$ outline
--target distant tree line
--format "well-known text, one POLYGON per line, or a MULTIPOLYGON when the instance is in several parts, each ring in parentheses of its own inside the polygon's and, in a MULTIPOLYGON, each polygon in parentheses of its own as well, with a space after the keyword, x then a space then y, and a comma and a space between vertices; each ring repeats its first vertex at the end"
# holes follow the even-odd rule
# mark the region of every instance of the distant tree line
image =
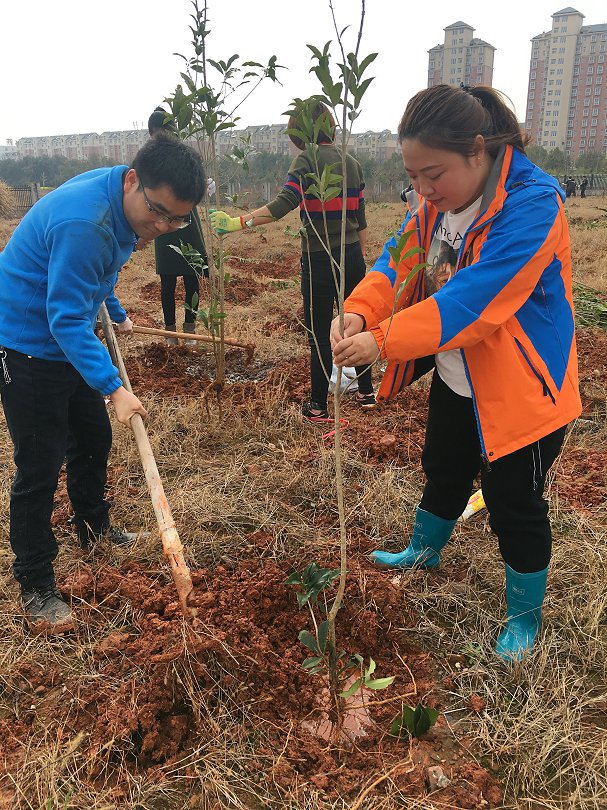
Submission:
POLYGON ((0 179, 12 186, 37 183, 44 187, 57 187, 69 179, 79 174, 95 168, 116 165, 114 161, 102 157, 84 161, 71 159, 61 156, 53 157, 27 157, 19 159, 8 159, 0 160, 0 179))
MULTIPOLYGON (((292 159, 291 156, 266 153, 256 153, 246 159, 246 166, 240 161, 235 161, 228 156, 223 156, 220 161, 220 171, 224 193, 227 188, 236 189, 241 196, 239 201, 245 206, 256 205, 265 201, 259 196, 263 184, 269 184, 272 193, 283 185, 292 159)), ((366 186, 365 194, 366 200, 397 198, 401 191, 409 185, 408 177, 404 169, 401 153, 396 153, 384 161, 378 161, 371 158, 358 156, 361 165, 366 186)))
POLYGON ((575 162, 562 150, 558 148, 548 150, 541 146, 532 145, 527 148, 527 153, 530 159, 546 172, 558 177, 575 174, 580 175, 603 174, 607 173, 607 155, 596 152, 588 152, 578 157, 575 162))
MULTIPOLYGON (((235 160, 227 155, 220 159, 220 173, 224 183, 224 190, 227 184, 248 196, 240 200, 247 205, 259 203, 262 185, 268 183, 273 193, 283 185, 292 157, 285 155, 257 152, 242 160, 235 160)), ((114 161, 102 158, 80 161, 58 156, 0 160, 0 179, 11 185, 34 183, 47 187, 56 187, 77 174, 102 166, 117 165, 114 161)), ((386 160, 378 161, 368 157, 359 156, 366 184, 365 196, 368 200, 397 198, 403 188, 408 186, 409 182, 399 151, 386 160)), ((589 152, 579 157, 575 163, 560 149, 547 150, 541 146, 531 145, 527 150, 530 159, 544 170, 560 179, 569 174, 586 175, 607 173, 607 155, 589 152)))
MULTIPOLYGON (((257 152, 240 161, 224 156, 220 159, 220 173, 224 186, 230 185, 248 196, 241 201, 247 205, 257 202, 263 184, 268 184, 273 193, 284 184, 292 156, 257 152)), ((37 182, 44 187, 56 187, 77 174, 102 166, 117 165, 112 161, 102 158, 86 161, 73 160, 57 156, 0 160, 0 179, 13 186, 37 182)), ((360 158, 367 187, 366 196, 371 200, 375 189, 380 183, 383 196, 398 195, 408 182, 400 154, 394 154, 390 159, 381 162, 365 157, 360 158)))

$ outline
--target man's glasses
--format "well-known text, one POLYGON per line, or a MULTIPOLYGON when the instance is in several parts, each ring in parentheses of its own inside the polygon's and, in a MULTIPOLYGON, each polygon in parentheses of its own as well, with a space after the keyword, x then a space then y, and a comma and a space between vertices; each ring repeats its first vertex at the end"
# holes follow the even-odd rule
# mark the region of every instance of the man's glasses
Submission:
POLYGON ((171 216, 159 210, 152 205, 149 200, 142 184, 140 185, 148 211, 161 221, 166 223, 175 228, 182 229, 188 226, 191 222, 191 214, 182 217, 180 216, 171 216))

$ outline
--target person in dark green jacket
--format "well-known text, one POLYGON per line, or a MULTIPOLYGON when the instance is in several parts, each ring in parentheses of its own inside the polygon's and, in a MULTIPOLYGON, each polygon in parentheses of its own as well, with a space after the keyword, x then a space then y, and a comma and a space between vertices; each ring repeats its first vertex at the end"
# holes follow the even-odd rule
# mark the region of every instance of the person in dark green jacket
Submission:
MULTIPOLYGON (((196 330, 196 302, 200 294, 199 279, 202 275, 208 278, 208 262, 201 221, 197 209, 192 210, 192 220, 189 226, 176 232, 168 232, 157 237, 154 241, 156 272, 161 278, 161 301, 166 331, 176 331, 176 313, 175 296, 178 277, 182 277, 185 290, 185 313, 182 331, 193 334, 196 330), (203 258, 202 267, 193 267, 174 247, 181 248, 186 245, 191 245, 203 258)), ((159 132, 176 134, 171 120, 167 120, 167 114, 161 107, 157 107, 148 120, 148 132, 152 138, 159 132)), ((177 338, 170 337, 166 339, 169 345, 176 346, 179 342, 177 338)))
MULTIPOLYGON (((304 317, 310 348, 311 398, 302 404, 302 415, 310 421, 328 419, 327 397, 332 367, 332 356, 329 338, 330 327, 338 291, 342 212, 345 205, 341 191, 336 198, 323 202, 307 190, 313 182, 309 174, 322 174, 324 168, 329 167, 341 177, 342 152, 334 143, 335 121, 325 104, 318 102, 311 106, 311 118, 315 122, 323 118, 317 138, 317 167, 310 157, 303 141, 293 134, 289 137, 301 152, 293 160, 284 186, 273 201, 245 216, 232 217, 221 211, 211 211, 210 218, 212 227, 219 233, 228 233, 279 220, 299 205, 302 224, 301 290, 304 304, 304 317)), ((345 203, 347 213, 345 239, 345 296, 349 295, 367 273, 363 256, 367 228, 363 192, 364 184, 361 166, 351 154, 346 155, 347 196, 345 203)), ((357 401, 361 407, 371 410, 375 405, 370 365, 356 367, 358 379, 357 401)), ((288 126, 290 130, 301 129, 297 117, 291 116, 288 126)))

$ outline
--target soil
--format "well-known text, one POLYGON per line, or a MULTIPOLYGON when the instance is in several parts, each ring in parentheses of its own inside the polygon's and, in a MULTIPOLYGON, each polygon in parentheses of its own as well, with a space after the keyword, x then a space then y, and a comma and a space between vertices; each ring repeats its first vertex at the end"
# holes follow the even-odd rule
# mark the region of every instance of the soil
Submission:
MULTIPOLYGON (((298 610, 293 590, 284 583, 292 568, 263 557, 275 538, 265 530, 249 534, 252 559, 191 572, 195 588, 191 601, 199 616, 184 624, 170 575, 136 562, 92 569, 83 553, 79 571, 60 583, 61 591, 76 604, 78 621, 96 628, 98 610, 120 612, 128 602, 131 619, 97 643, 94 652, 97 680, 84 682, 52 664, 24 663, 14 669, 6 685, 13 690, 15 703, 0 707, 0 758, 9 772, 19 766, 29 742, 42 724, 59 739, 77 740, 88 781, 114 785, 116 802, 125 794, 119 778, 121 767, 161 782, 174 765, 187 777, 194 774, 187 758, 205 739, 207 719, 200 706, 216 706, 230 694, 239 722, 234 724, 234 734, 248 733, 255 742, 254 754, 246 761, 247 775, 258 782, 261 795, 293 798, 303 806, 311 786, 325 795, 328 803, 340 799, 354 802, 376 778, 375 795, 398 789, 405 798, 428 795, 427 768, 439 764, 448 781, 431 795, 436 805, 458 808, 498 808, 503 794, 495 776, 479 764, 464 739, 456 739, 442 717, 420 741, 391 737, 387 730, 404 702, 414 706, 419 700, 440 710, 450 675, 462 662, 442 660, 440 675, 434 656, 412 645, 409 629, 418 623, 414 608, 403 601, 401 590, 367 561, 368 539, 354 528, 353 545, 357 552, 351 562, 344 606, 338 616, 338 637, 348 644, 347 652, 382 659, 377 677, 396 676, 393 686, 366 699, 369 719, 360 736, 329 742, 312 731, 325 710, 319 703, 324 681, 301 670, 306 653, 296 635, 308 626, 307 612, 298 610), (373 593, 373 611, 361 587, 373 593)), ((370 413, 358 410, 352 397, 344 402, 344 445, 373 464, 419 465, 424 434, 427 387, 417 384, 392 403, 370 413)), ((172 396, 194 396, 206 392, 212 380, 212 354, 149 342, 127 360, 128 372, 134 390, 172 396)), ((287 379, 288 398, 297 406, 308 394, 308 361, 300 356, 277 364, 246 360, 245 351, 228 350, 225 394, 234 408, 253 408, 280 379, 287 379)), ((607 500, 606 450, 583 445, 584 430, 573 433, 555 469, 560 497, 577 509, 592 510, 607 500)), ((607 336, 603 331, 579 330, 580 376, 587 429, 604 413, 607 382, 607 336)), ((256 261, 254 270, 233 257, 234 277, 228 284, 233 301, 242 304, 258 293, 261 285, 252 275, 284 280, 297 274, 297 255, 280 262, 256 261)), ((298 328, 291 312, 269 312, 264 328, 268 335, 285 328, 298 328)), ((57 491, 54 525, 64 525, 69 517, 64 477, 57 491)), ((140 300, 158 302, 160 285, 156 279, 142 287, 140 300)), ((471 714, 484 711, 484 700, 472 693, 467 705, 471 714)), ((158 325, 142 307, 136 322, 154 327, 158 325)), ((331 442, 331 425, 310 425, 310 430, 323 430, 331 442)), ((254 254, 255 245, 244 245, 242 259, 254 254)), ((457 579, 458 571, 450 570, 436 575, 457 579)))
MULTIPOLYGON (((344 425, 343 442, 345 447, 358 450, 371 463, 391 462, 399 467, 419 462, 424 441, 427 388, 417 385, 406 390, 395 400, 370 413, 358 409, 352 396, 345 398, 343 408, 344 425)), ((184 347, 170 349, 163 343, 154 343, 147 346, 127 363, 129 376, 135 390, 175 395, 196 395, 206 392, 212 380, 213 358, 209 352, 197 354, 184 347)), ((308 396, 309 383, 307 359, 300 357, 274 364, 253 359, 249 364, 244 350, 230 349, 226 354, 227 397, 251 404, 256 398, 263 399, 268 387, 283 379, 287 380, 288 398, 297 406, 308 396)), ((589 448, 586 441, 577 447, 575 442, 584 438, 584 430, 577 430, 575 441, 569 440, 556 467, 556 483, 560 496, 573 508, 587 512, 607 502, 607 450, 601 447, 589 448)), ((579 426, 590 431, 605 417, 605 391, 607 387, 607 332, 591 329, 578 329, 579 371, 583 408, 579 426)), ((266 329, 270 333, 299 324, 292 314, 285 310, 266 322, 266 329)))
MULTIPOLYGON (((406 797, 426 794, 426 769, 439 763, 450 783, 433 794, 433 800, 457 808, 497 807, 502 793, 494 777, 474 762, 463 741, 457 742, 441 717, 424 738, 410 743, 386 733, 404 701, 415 705, 423 694, 425 705, 441 708, 432 656, 410 645, 405 628, 416 623, 414 608, 404 611, 399 590, 383 573, 365 564, 364 577, 374 596, 374 610, 367 609, 360 588, 362 570, 355 562, 350 569, 344 607, 338 617, 338 638, 347 639, 349 653, 360 653, 367 661, 381 649, 382 671, 375 676, 397 675, 392 687, 366 699, 367 721, 360 736, 344 737, 338 745, 310 731, 324 710, 317 698, 324 688, 321 676, 312 677, 301 669, 305 651, 297 639, 298 631, 307 628, 307 612, 298 610, 293 591, 284 584, 291 568, 259 559, 193 572, 194 594, 189 603, 198 609, 198 617, 184 626, 172 580, 135 562, 95 572, 84 563, 79 572, 61 583, 62 592, 78 604, 78 620, 94 628, 101 604, 106 613, 129 603, 136 620, 103 638, 93 649, 98 679, 84 686, 76 673, 70 681, 56 668, 25 662, 13 673, 11 686, 21 697, 16 713, 4 710, 0 722, 0 752, 10 771, 20 763, 24 743, 42 722, 48 730, 79 741, 80 755, 92 783, 123 767, 159 780, 198 746, 205 727, 184 684, 194 682, 196 696, 208 706, 217 703, 223 694, 233 695, 241 723, 261 739, 246 767, 266 792, 302 799, 312 785, 329 800, 356 798, 371 776, 394 769, 389 780, 375 788, 380 795, 396 786, 406 797), (281 751, 283 756, 270 767, 272 753, 281 751)), ((274 540, 268 532, 252 532, 250 545, 261 550, 274 540)), ((482 710, 471 696, 470 712, 482 710)), ((192 775, 184 765, 183 776, 192 775)))

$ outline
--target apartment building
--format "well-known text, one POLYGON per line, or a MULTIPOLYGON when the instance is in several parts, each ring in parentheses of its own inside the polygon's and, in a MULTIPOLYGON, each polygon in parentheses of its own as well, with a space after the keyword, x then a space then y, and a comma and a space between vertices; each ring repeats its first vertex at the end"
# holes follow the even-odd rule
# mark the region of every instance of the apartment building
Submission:
POLYGON ((69 159, 84 160, 96 158, 107 158, 118 163, 129 164, 138 150, 149 137, 147 130, 132 130, 130 131, 109 131, 101 134, 91 133, 30 137, 21 138, 16 141, 15 148, 17 158, 32 157, 47 157, 62 156, 69 159))
POLYGON ((438 84, 461 85, 459 84, 492 86, 495 47, 481 39, 474 37, 474 29, 466 23, 459 21, 445 27, 444 43, 437 45, 429 50, 428 71, 428 88, 438 84))
POLYGON ((243 129, 229 129, 220 131, 216 138, 217 149, 219 155, 224 155, 232 151, 234 146, 241 147, 247 142, 255 151, 276 154, 293 155, 297 151, 284 131, 286 124, 272 124, 267 125, 249 126, 243 129))
POLYGON ((0 145, 0 160, 7 159, 16 159, 18 155, 16 147, 14 144, 12 139, 7 139, 5 145, 0 145))
MULTIPOLYGON (((130 164, 137 151, 149 137, 146 130, 108 131, 101 134, 89 133, 19 138, 4 156, 0 147, 0 157, 23 157, 61 156, 72 159, 106 158, 117 163, 130 164)), ((217 134, 216 143, 218 155, 229 154, 234 147, 242 147, 245 142, 257 152, 294 156, 298 151, 285 133, 285 123, 251 126, 241 129, 222 130, 217 134)), ((358 156, 368 157, 381 162, 387 159, 399 149, 397 135, 387 130, 380 132, 368 131, 364 133, 351 135, 349 149, 358 156)))
POLYGON ((388 130, 384 130, 380 132, 368 131, 364 133, 350 135, 349 149, 359 158, 366 157, 381 162, 387 160, 396 152, 400 152, 400 147, 397 134, 393 133, 388 130))
MULTIPOLYGON (((234 146, 242 146, 243 142, 247 142, 255 151, 276 154, 295 155, 298 151, 285 133, 285 124, 251 126, 239 130, 235 129, 223 130, 217 134, 217 147, 219 155, 224 155, 230 152, 234 146)), ((350 134, 349 150, 358 156, 368 157, 380 161, 388 159, 395 151, 399 151, 397 135, 387 130, 379 132, 368 131, 358 134, 350 134)))
POLYGON ((573 160, 588 152, 607 153, 607 93, 604 82, 605 60, 607 49, 607 23, 595 25, 583 25, 584 15, 574 8, 568 7, 553 13, 551 30, 538 35, 532 39, 525 126, 533 142, 549 150, 559 148, 573 160))

